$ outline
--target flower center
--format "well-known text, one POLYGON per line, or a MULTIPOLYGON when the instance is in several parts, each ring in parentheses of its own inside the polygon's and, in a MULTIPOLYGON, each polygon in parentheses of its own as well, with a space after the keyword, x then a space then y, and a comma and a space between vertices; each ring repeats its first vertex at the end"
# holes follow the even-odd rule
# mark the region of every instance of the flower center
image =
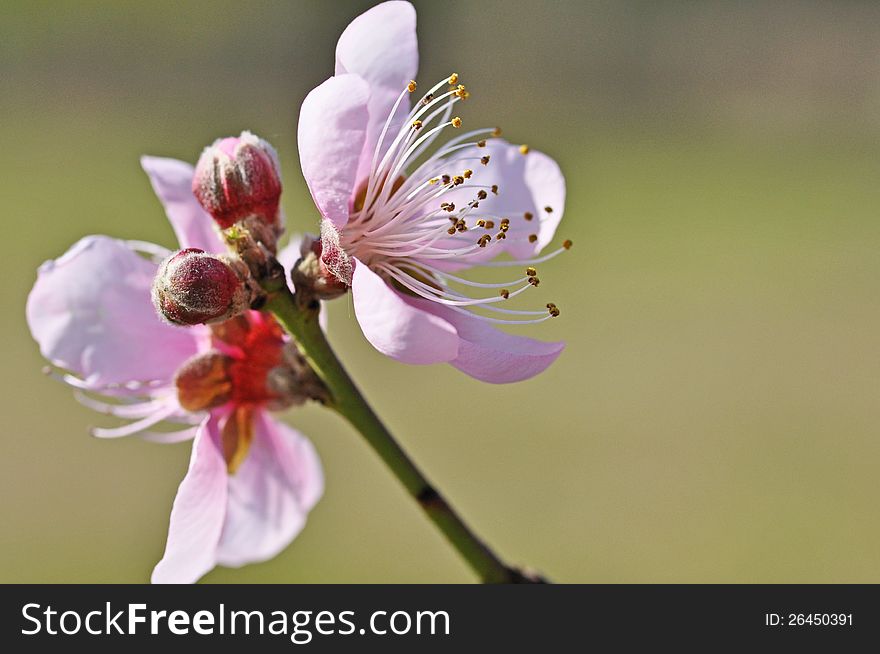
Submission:
MULTIPOLYGON (((491 212, 492 198, 502 192, 494 183, 481 183, 480 171, 490 164, 491 156, 486 137, 500 136, 500 129, 481 129, 457 135, 427 157, 422 156, 445 129, 461 129, 462 119, 451 116, 454 104, 469 97, 469 93, 454 74, 432 87, 416 104, 399 127, 395 118, 402 101, 417 88, 413 81, 402 91, 387 117, 373 156, 369 175, 355 196, 351 216, 339 236, 339 246, 348 256, 355 257, 398 289, 492 323, 540 322, 560 314, 555 304, 549 302, 544 310, 513 310, 497 306, 540 283, 532 265, 548 260, 570 247, 570 241, 551 254, 526 261, 487 261, 503 251, 503 243, 538 242, 534 211, 524 211, 514 219, 491 212), (527 267, 525 276, 495 284, 479 283, 451 274, 455 270, 476 265, 527 267), (477 308, 493 315, 474 313, 477 308), (510 318, 498 318, 496 314, 506 314, 510 318)), ((520 147, 522 157, 528 154, 527 146, 520 147)))
POLYGON ((231 401, 237 404, 261 404, 280 398, 267 385, 268 376, 271 370, 281 365, 283 361, 282 353, 284 346, 283 330, 270 315, 258 312, 250 312, 212 328, 214 346, 223 351, 230 358, 229 375, 231 386, 231 401))
POLYGON ((271 316, 252 311, 220 324, 211 326, 211 350, 193 357, 184 363, 177 373, 175 380, 180 406, 189 411, 200 411, 231 403, 236 406, 256 406, 280 400, 280 395, 271 389, 267 382, 271 371, 283 365, 283 350, 285 343, 281 328, 271 316))
POLYGON ((200 411, 228 405, 231 409, 222 427, 221 444, 229 473, 234 473, 245 459, 253 438, 253 412, 260 407, 276 408, 293 401, 272 385, 271 380, 274 371, 285 371, 283 331, 272 317, 255 311, 251 311, 225 322, 211 326, 211 350, 193 357, 184 363, 175 376, 179 405, 187 411, 200 411))

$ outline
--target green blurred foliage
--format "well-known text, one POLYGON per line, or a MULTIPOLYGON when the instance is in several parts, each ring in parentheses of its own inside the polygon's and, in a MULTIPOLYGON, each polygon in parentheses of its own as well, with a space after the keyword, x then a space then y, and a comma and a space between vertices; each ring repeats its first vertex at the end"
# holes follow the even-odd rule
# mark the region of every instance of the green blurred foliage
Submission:
MULTIPOLYGON (((542 268, 541 299, 558 303, 563 317, 521 333, 569 342, 564 356, 542 377, 513 386, 484 386, 447 367, 406 367, 381 357, 362 339, 346 297, 330 307, 330 336, 351 372, 418 462, 498 551, 564 582, 880 582, 880 518, 877 513, 880 409, 880 221, 880 9, 871 3, 464 2, 418 3, 422 64, 419 79, 428 82, 457 70, 474 93, 461 114, 470 125, 504 125, 506 136, 556 156, 568 178, 569 196, 560 235, 575 240, 574 250, 542 268)), ((38 264, 89 232, 173 244, 171 231, 137 161, 143 152, 192 160, 213 138, 250 128, 279 147, 286 178, 284 206, 293 230, 314 230, 317 218, 299 172, 294 139, 298 105, 309 90, 332 73, 334 42, 347 23, 371 2, 5 2, 0 10, 0 188, 4 225, 2 426, 0 582, 144 582, 163 549, 170 505, 188 460, 188 445, 157 446, 134 439, 101 443, 86 432, 106 419, 77 405, 69 390, 41 375, 42 360, 24 322, 24 303, 38 264)), ((472 577, 355 433, 329 412, 310 406, 284 416, 314 440, 326 466, 327 492, 300 538, 273 562, 209 574, 213 582, 466 582, 472 577)))

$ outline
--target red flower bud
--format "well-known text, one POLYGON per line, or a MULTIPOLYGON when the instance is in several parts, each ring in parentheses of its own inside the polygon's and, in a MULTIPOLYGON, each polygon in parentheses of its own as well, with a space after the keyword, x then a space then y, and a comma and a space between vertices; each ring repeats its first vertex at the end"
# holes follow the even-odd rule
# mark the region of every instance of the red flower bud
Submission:
POLYGON ((244 218, 255 216, 265 222, 273 225, 277 224, 281 186, 277 154, 270 144, 245 130, 239 137, 231 137, 218 140, 204 150, 197 164, 192 184, 192 190, 200 204, 224 230, 244 218))
POLYGON ((350 284, 342 281, 336 271, 339 265, 347 266, 350 281, 353 270, 350 260, 346 257, 343 261, 344 253, 338 246, 338 239, 334 248, 334 242, 330 241, 330 247, 326 249, 321 239, 306 235, 303 239, 300 247, 301 257, 295 264, 291 272, 291 277, 297 292, 302 297, 312 298, 318 300, 329 300, 340 296, 347 292, 350 284))
POLYGON ((247 267, 240 261, 224 255, 211 255, 195 248, 188 248, 171 255, 160 266, 152 288, 153 303, 160 315, 169 322, 180 325, 191 325, 225 321, 247 310, 260 294, 259 288, 251 279, 247 267))

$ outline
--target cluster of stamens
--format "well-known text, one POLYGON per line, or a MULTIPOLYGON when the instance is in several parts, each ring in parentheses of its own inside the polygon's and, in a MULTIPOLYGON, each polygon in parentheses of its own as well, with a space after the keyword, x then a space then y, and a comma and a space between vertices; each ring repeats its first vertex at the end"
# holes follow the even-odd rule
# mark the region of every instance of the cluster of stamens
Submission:
MULTIPOLYGON (((538 230, 522 231, 525 224, 535 220, 532 211, 517 215, 516 220, 491 213, 491 205, 484 208, 480 204, 503 191, 495 184, 481 184, 474 162, 484 167, 491 165, 491 156, 478 151, 488 145, 487 138, 501 136, 500 128, 480 129, 461 133, 426 157, 421 157, 446 128, 460 129, 464 121, 453 113, 454 104, 471 96, 456 72, 424 93, 399 128, 391 128, 401 102, 418 88, 413 80, 403 90, 391 110, 373 154, 369 177, 362 187, 348 223, 340 234, 340 245, 347 254, 360 260, 398 289, 491 322, 504 323, 539 322, 559 314, 555 304, 543 311, 511 310, 497 305, 540 283, 532 265, 551 259, 570 247, 566 245, 545 256, 525 261, 487 261, 482 252, 498 243, 538 242, 538 230), (493 267, 529 265, 526 276, 500 284, 483 284, 451 274, 441 265, 445 262, 493 267), (495 290, 492 296, 476 297, 461 288, 495 290), (503 319, 474 313, 475 308, 512 317, 503 319), (473 190, 473 197, 462 205, 460 190, 473 190), (459 241, 475 229, 481 232, 468 242, 459 241), (455 189, 455 200, 444 196, 455 189)), ((530 149, 523 144, 519 150, 525 156, 530 149)))

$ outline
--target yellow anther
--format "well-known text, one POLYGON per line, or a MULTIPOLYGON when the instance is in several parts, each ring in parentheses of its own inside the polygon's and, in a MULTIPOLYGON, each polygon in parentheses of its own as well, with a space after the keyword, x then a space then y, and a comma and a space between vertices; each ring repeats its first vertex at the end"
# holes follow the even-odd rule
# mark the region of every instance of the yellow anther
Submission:
POLYGON ((493 229, 495 225, 494 221, 490 220, 485 220, 485 225, 486 229, 493 229))
POLYGON ((509 218, 503 218, 500 220, 500 224, 503 226, 504 225, 508 225, 510 222, 509 218))
POLYGON ((431 178, 428 183, 432 185, 435 185, 440 181, 439 178, 431 178))
POLYGON ((537 273, 536 269, 533 267, 528 267, 526 270, 526 275, 531 278, 536 277, 537 273))
POLYGON ((500 231, 495 235, 496 240, 501 240, 506 239, 506 234, 504 231, 500 231))
POLYGON ((506 289, 501 289, 500 294, 501 297, 505 299, 508 299, 509 297, 509 291, 506 289))
POLYGON ((453 177, 453 181, 454 185, 460 185, 464 183, 464 177, 459 175, 460 176, 455 176, 453 177))
POLYGON ((448 184, 451 182, 451 178, 448 174, 444 174, 441 178, 443 185, 448 184))
POLYGON ((471 169, 467 169, 463 171, 463 176, 467 179, 468 179, 472 176, 473 172, 471 169))
POLYGON ((422 126, 422 121, 420 120, 415 120, 412 124, 412 126, 415 130, 419 130, 422 126))
POLYGON ((453 235, 456 233, 456 228, 455 226, 451 226, 447 231, 448 234, 453 235))
POLYGON ((488 164, 490 160, 490 156, 486 155, 488 156, 485 156, 481 157, 480 161, 482 165, 488 165, 488 164))
POLYGON ((529 277, 528 282, 530 284, 535 287, 536 287, 540 284, 540 280, 536 277, 529 277))
POLYGON ((433 100, 434 96, 432 93, 428 93, 421 101, 423 105, 427 105, 433 100))
POLYGON ((409 93, 413 93, 416 89, 417 88, 417 84, 415 80, 411 80, 408 84, 407 89, 409 93))
POLYGON ((463 220, 459 220, 456 224, 456 229, 460 232, 468 231, 467 230, 468 228, 465 221, 463 220))
POLYGON ((477 227, 485 227, 486 223, 487 222, 483 219, 478 219, 476 223, 477 227))
POLYGON ((481 200, 483 200, 487 198, 487 192, 482 189, 478 191, 477 197, 481 200))
POLYGON ((501 127, 497 127, 493 130, 492 135, 494 137, 500 137, 502 133, 501 127))
POLYGON ((468 204, 473 208, 478 208, 479 206, 479 202, 477 201, 472 201, 472 202, 468 204))
POLYGON ((530 234, 528 237, 528 241, 531 243, 535 243, 538 239, 538 238, 537 234, 530 234))
POLYGON ((529 146, 525 144, 524 144, 519 147, 519 149, 520 153, 524 155, 528 154, 530 150, 529 146))
POLYGON ((451 123, 452 127, 456 128, 460 128, 462 124, 462 121, 460 117, 456 116, 456 117, 452 118, 451 123))
POLYGON ((477 146, 481 148, 486 147, 486 140, 481 140, 477 142, 477 146))
POLYGON ((558 317, 560 314, 560 312, 556 305, 552 303, 548 303, 546 306, 551 317, 558 317))
POLYGON ((571 240, 565 240, 562 245, 563 249, 569 250, 572 246, 573 244, 571 240))
POLYGON ((452 73, 448 79, 448 83, 451 85, 456 85, 458 82, 459 77, 458 73, 452 73))
POLYGON ((497 195, 498 193, 498 185, 492 185, 491 187, 491 191, 492 193, 497 195))
POLYGON ((487 235, 489 234, 485 234, 479 238, 477 242, 478 246, 482 248, 486 247, 486 246, 491 240, 491 236, 487 235))
POLYGON ((455 210, 455 204, 453 203, 443 203, 442 205, 441 203, 441 208, 445 209, 447 212, 451 212, 455 210))

